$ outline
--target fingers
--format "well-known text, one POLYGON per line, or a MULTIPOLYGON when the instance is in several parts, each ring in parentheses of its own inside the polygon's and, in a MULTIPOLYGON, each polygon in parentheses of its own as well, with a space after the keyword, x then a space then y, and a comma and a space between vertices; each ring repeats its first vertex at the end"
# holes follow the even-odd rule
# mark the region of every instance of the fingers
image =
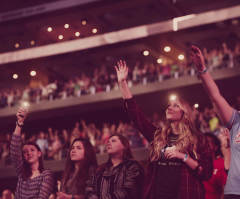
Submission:
POLYGON ((118 74, 119 70, 118 66, 114 66, 115 69, 118 74))
POLYGON ((168 153, 165 153, 165 157, 168 159, 171 159, 175 157, 174 153, 170 152, 166 152, 168 153))
POLYGON ((21 108, 20 107, 17 113, 17 117, 18 116, 23 118, 26 117, 27 113, 27 111, 25 109, 21 108))
POLYGON ((122 60, 120 60, 117 62, 117 66, 114 66, 118 68, 118 70, 121 70, 127 68, 126 62, 122 60))
POLYGON ((17 116, 17 120, 21 122, 23 122, 25 119, 27 115, 27 110, 23 108, 19 108, 16 115, 17 116))
POLYGON ((200 53, 202 51, 196 46, 192 45, 191 48, 191 50, 195 53, 200 53))
POLYGON ((164 156, 168 159, 170 159, 175 157, 175 154, 173 150, 166 150, 164 155, 166 155, 164 156))

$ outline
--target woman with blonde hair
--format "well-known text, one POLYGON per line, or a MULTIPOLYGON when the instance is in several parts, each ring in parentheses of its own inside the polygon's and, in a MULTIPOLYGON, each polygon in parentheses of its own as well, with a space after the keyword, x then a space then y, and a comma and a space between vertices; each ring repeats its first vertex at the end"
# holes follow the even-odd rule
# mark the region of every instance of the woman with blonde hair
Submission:
POLYGON ((148 169, 144 191, 144 199, 204 199, 204 187, 202 181, 210 178, 212 173, 212 158, 208 149, 206 140, 203 135, 196 130, 193 120, 193 113, 191 107, 184 101, 178 98, 169 101, 166 113, 167 124, 163 129, 159 129, 147 120, 135 101, 131 93, 127 83, 128 67, 124 61, 119 61, 115 67, 117 74, 119 86, 124 100, 125 108, 130 118, 146 139, 151 143, 150 154, 150 163, 148 169))

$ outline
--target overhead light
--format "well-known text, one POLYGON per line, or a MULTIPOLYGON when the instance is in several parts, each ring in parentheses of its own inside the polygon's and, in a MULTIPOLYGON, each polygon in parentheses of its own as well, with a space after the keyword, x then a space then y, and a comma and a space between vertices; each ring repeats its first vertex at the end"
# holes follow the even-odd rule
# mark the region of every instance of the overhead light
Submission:
POLYGON ((58 38, 60 40, 62 40, 64 38, 63 35, 59 35, 58 38))
POLYGON ((78 37, 80 36, 80 32, 75 32, 75 36, 78 37))
POLYGON ((18 74, 13 74, 12 78, 13 76, 13 79, 18 79, 18 74))
POLYGON ((178 55, 178 59, 180 60, 184 60, 184 58, 185 58, 183 54, 179 54, 181 55, 178 55))
POLYGON ((93 34, 96 34, 98 30, 96 29, 98 28, 93 28, 92 31, 93 34))
POLYGON ((36 76, 37 72, 36 74, 36 71, 32 70, 30 73, 30 74, 32 77, 36 76))
POLYGON ((15 45, 15 48, 19 48, 20 46, 19 42, 18 44, 17 42, 15 45))
POLYGON ((148 50, 144 50, 143 53, 144 56, 148 56, 150 54, 148 50))
POLYGON ((86 25, 87 23, 87 21, 86 20, 82 20, 82 25, 86 25))
POLYGON ((52 27, 48 27, 47 30, 48 32, 52 32, 53 28, 52 30, 52 27))
POLYGON ((158 58, 157 61, 158 64, 160 64, 164 61, 163 60, 162 58, 158 58))
POLYGON ((69 24, 65 24, 64 27, 66 29, 68 29, 70 27, 69 24))
POLYGON ((170 52, 171 51, 171 47, 169 46, 165 46, 164 49, 165 52, 170 52))
POLYGON ((35 45, 35 41, 33 40, 31 41, 30 42, 30 43, 32 46, 35 45))

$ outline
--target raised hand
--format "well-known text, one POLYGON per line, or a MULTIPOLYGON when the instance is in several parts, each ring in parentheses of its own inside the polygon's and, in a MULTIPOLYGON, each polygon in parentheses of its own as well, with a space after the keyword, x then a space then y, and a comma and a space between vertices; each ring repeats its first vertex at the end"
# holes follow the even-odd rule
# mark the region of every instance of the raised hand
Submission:
POLYGON ((27 110, 23 108, 19 108, 16 115, 17 116, 17 120, 20 125, 23 125, 25 119, 26 119, 28 111, 27 110))
POLYGON ((229 144, 229 139, 230 135, 229 134, 229 130, 227 128, 223 128, 221 131, 221 132, 218 136, 219 139, 221 143, 221 147, 225 148, 229 148, 230 147, 229 144))
POLYGON ((191 48, 191 58, 196 67, 199 72, 204 71, 206 69, 204 57, 200 49, 197 47, 193 45, 191 48))
POLYGON ((116 66, 115 67, 116 72, 117 74, 118 82, 120 83, 126 80, 128 75, 128 68, 125 61, 119 60, 121 61, 118 61, 116 66))

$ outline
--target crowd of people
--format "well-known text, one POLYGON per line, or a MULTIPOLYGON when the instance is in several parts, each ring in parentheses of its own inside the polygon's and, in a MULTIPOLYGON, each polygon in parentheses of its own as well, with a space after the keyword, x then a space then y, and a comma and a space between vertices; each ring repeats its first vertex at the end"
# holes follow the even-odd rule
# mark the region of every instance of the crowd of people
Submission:
MULTIPOLYGON (((86 73, 82 73, 81 75, 68 80, 64 80, 60 79, 51 81, 47 84, 39 82, 33 86, 28 85, 25 88, 7 89, 0 91, 0 108, 16 106, 22 101, 26 101, 32 103, 38 103, 43 100, 66 99, 70 97, 79 97, 83 95, 92 94, 92 95, 99 92, 107 92, 118 89, 117 78, 112 66, 108 68, 105 64, 98 68, 94 68, 94 71, 86 73)), ((184 75, 192 75, 196 74, 196 70, 192 66, 187 55, 185 60, 176 62, 165 60, 163 59, 162 63, 151 63, 147 62, 143 63, 137 62, 129 70, 129 87, 138 84, 146 84, 150 82, 164 81, 164 79, 173 78, 177 78, 184 75)), ((240 43, 238 43, 233 47, 228 47, 226 43, 223 43, 221 48, 209 50, 205 49, 203 51, 208 68, 211 70, 224 67, 231 67, 238 66, 240 62, 240 43)))
MULTIPOLYGON (((132 123, 119 121, 118 123, 103 123, 101 127, 93 123, 88 124, 83 120, 76 122, 74 127, 70 127, 67 129, 56 129, 48 128, 47 131, 41 131, 37 134, 32 134, 31 137, 26 139, 26 136, 24 132, 22 134, 22 141, 25 142, 31 141, 39 145, 44 155, 44 159, 49 160, 61 160, 66 158, 67 151, 70 145, 75 138, 84 138, 89 140, 94 147, 96 152, 100 154, 104 153, 106 151, 105 146, 106 142, 111 135, 117 133, 122 135, 128 138, 131 146, 131 148, 138 148, 143 147, 147 148, 149 145, 148 141, 142 136, 132 123)), ((224 128, 216 112, 213 108, 205 107, 201 112, 197 108, 193 108, 194 112, 195 123, 200 132, 205 133, 212 133, 216 135, 221 134, 224 128)), ((10 164, 10 156, 9 149, 11 136, 11 132, 2 134, 0 142, 0 146, 1 162, 6 165, 10 164)), ((156 126, 163 129, 166 123, 160 116, 160 113, 155 112, 149 119, 156 126)))
MULTIPOLYGON (((115 67, 119 89, 123 98, 124 108, 128 116, 133 123, 135 128, 128 124, 110 125, 104 124, 101 132, 92 124, 87 125, 84 121, 77 122, 69 137, 67 131, 63 130, 62 135, 50 128, 48 130, 48 135, 41 131, 37 137, 33 135, 29 140, 24 140, 25 135, 22 131, 28 111, 24 108, 19 108, 16 114, 17 118, 15 130, 11 135, 6 135, 10 141, 10 154, 11 160, 16 170, 18 180, 15 192, 15 198, 68 199, 148 199, 216 199, 220 198, 229 199, 240 199, 239 184, 239 164, 240 160, 239 151, 240 135, 239 131, 240 113, 224 99, 210 74, 206 65, 207 58, 198 47, 192 45, 190 53, 191 58, 196 68, 199 77, 205 89, 213 104, 214 110, 205 109, 204 113, 200 113, 180 97, 169 99, 168 105, 165 110, 164 122, 155 115, 151 121, 145 116, 131 92, 127 81, 128 75, 128 67, 125 61, 120 60, 115 67), (133 158, 130 145, 134 145, 133 135, 140 138, 138 143, 148 145, 149 151, 148 165, 145 171, 140 163, 133 158), (61 178, 57 183, 52 171, 44 168, 43 157, 59 159, 63 156, 65 146, 65 168, 61 178), (104 164, 97 166, 96 150, 108 153, 108 159, 104 164), (217 113, 226 127, 221 127, 221 123, 216 113, 217 113)), ((5 189, 1 197, 12 197, 11 191, 5 189)))

